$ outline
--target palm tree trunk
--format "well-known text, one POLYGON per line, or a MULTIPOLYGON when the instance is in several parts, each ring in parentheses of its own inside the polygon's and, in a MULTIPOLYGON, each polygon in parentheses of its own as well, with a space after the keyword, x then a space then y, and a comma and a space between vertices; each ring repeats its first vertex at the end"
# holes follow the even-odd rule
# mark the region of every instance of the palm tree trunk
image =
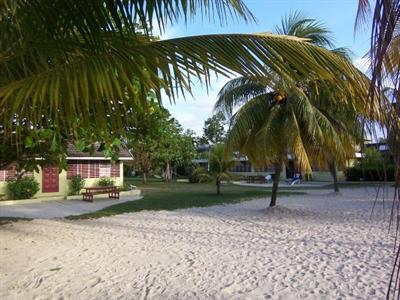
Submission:
POLYGON ((218 178, 216 181, 217 193, 217 195, 220 195, 221 194, 220 189, 220 181, 218 178))
POLYGON ((281 162, 275 164, 275 172, 273 182, 272 192, 270 205, 269 206, 271 207, 276 206, 277 197, 278 187, 279 183, 282 164, 281 162))
POLYGON ((334 192, 337 193, 339 192, 339 187, 338 183, 337 170, 335 162, 334 161, 330 163, 329 164, 329 169, 331 174, 333 178, 334 192))

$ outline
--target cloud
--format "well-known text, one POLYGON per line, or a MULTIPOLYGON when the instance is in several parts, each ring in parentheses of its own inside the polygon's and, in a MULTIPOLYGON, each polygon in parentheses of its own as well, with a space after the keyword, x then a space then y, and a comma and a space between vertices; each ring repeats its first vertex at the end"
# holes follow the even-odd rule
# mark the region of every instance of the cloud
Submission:
POLYGON ((365 74, 367 74, 369 70, 370 64, 370 59, 366 57, 359 57, 353 60, 353 62, 354 66, 356 67, 365 74))
POLYGON ((160 35, 160 39, 163 40, 175 38, 179 37, 180 33, 180 30, 178 26, 170 26, 168 27, 167 27, 164 33, 160 35))
POLYGON ((190 129, 195 131, 198 135, 202 135, 204 121, 208 118, 212 116, 214 105, 217 99, 217 95, 220 90, 230 79, 225 77, 220 77, 212 76, 211 81, 211 86, 208 92, 205 87, 200 85, 200 83, 196 84, 193 90, 193 98, 188 95, 186 99, 182 98, 178 99, 175 104, 171 104, 164 100, 164 106, 169 110, 173 117, 175 117, 185 129, 190 129))

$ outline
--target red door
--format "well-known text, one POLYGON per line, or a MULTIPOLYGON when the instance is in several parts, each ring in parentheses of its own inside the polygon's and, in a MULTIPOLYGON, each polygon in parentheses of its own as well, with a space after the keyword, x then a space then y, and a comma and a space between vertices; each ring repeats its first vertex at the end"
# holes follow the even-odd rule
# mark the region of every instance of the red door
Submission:
POLYGON ((42 191, 43 193, 50 192, 58 192, 59 190, 59 177, 58 168, 55 166, 45 166, 47 167, 43 167, 42 178, 42 191))

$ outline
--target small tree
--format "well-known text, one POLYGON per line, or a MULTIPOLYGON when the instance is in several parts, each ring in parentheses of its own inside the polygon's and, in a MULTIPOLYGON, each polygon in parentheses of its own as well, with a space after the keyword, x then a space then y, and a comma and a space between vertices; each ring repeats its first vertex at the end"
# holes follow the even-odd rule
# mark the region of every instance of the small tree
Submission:
POLYGON ((231 159, 227 159, 225 151, 225 144, 216 144, 212 149, 209 156, 210 174, 215 180, 216 185, 217 189, 217 194, 219 195, 221 194, 220 189, 221 182, 224 180, 231 180, 231 175, 228 170, 236 163, 231 159))
POLYGON ((226 119, 225 115, 221 112, 216 113, 216 114, 209 118, 204 122, 203 132, 203 137, 200 138, 201 143, 206 143, 215 144, 223 142, 225 139, 226 132, 224 127, 226 123, 226 119))

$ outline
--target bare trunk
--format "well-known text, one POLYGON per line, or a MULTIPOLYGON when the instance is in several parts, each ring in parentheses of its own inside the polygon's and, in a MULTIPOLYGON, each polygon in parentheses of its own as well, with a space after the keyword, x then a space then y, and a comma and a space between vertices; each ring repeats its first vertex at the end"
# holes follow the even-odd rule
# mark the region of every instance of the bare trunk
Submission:
POLYGON ((272 190, 271 201, 269 206, 271 207, 276 206, 277 198, 278 187, 280 178, 282 163, 276 163, 275 166, 275 172, 273 182, 272 190))
POLYGON ((171 171, 170 164, 171 163, 167 162, 165 170, 164 178, 166 182, 170 182, 171 180, 171 171))
POLYGON ((337 193, 339 192, 339 187, 338 183, 337 170, 336 164, 333 160, 333 162, 329 163, 329 169, 331 174, 333 178, 333 180, 334 192, 337 193))
POLYGON ((220 181, 218 178, 216 181, 217 193, 217 195, 220 195, 221 194, 220 189, 220 181))
POLYGON ((142 180, 143 184, 147 184, 147 176, 146 172, 143 172, 142 175, 142 180))

